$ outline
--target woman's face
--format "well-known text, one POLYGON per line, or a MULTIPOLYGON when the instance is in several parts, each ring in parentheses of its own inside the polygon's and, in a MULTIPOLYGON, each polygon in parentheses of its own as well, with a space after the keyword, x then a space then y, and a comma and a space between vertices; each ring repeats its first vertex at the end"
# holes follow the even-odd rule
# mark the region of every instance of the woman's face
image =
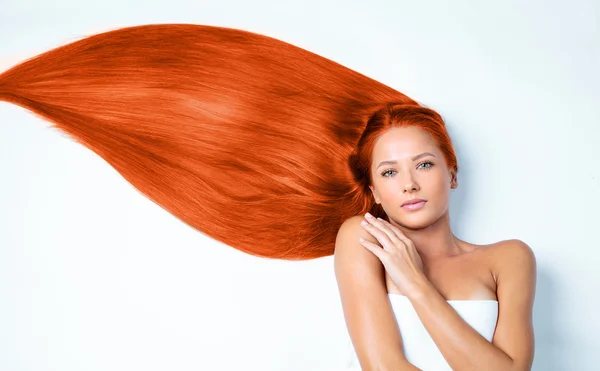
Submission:
POLYGON ((423 131, 416 127, 397 127, 389 130, 379 137, 374 147, 371 168, 373 183, 370 187, 376 202, 381 204, 387 215, 400 225, 410 229, 419 229, 427 227, 435 222, 448 211, 450 190, 458 186, 454 171, 449 169, 441 152, 434 141, 423 131), (403 203, 414 198, 427 200, 421 208, 412 210, 402 207, 403 203))

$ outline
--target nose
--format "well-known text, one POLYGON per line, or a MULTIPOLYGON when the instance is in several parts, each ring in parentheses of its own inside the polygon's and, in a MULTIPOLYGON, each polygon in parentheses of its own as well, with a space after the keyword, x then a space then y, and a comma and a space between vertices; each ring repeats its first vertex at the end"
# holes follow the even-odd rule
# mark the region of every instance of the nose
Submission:
POLYGON ((420 188, 417 183, 414 179, 412 172, 411 175, 410 173, 405 181, 404 189, 404 193, 418 191, 420 188))
POLYGON ((405 193, 410 192, 418 191, 419 189, 418 185, 416 183, 412 182, 409 182, 405 185, 404 190, 405 193))

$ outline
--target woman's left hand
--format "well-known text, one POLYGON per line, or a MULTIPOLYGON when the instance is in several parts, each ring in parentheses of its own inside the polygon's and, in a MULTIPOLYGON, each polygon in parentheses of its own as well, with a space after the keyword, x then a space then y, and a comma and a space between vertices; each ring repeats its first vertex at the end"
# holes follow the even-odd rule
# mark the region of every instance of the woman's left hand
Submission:
POLYGON ((405 236, 401 230, 383 219, 376 218, 367 213, 366 220, 362 222, 363 227, 378 240, 382 247, 379 246, 369 241, 361 239, 361 244, 378 257, 384 266, 391 279, 404 296, 410 296, 418 290, 421 283, 426 279, 423 269, 423 262, 413 242, 405 236))

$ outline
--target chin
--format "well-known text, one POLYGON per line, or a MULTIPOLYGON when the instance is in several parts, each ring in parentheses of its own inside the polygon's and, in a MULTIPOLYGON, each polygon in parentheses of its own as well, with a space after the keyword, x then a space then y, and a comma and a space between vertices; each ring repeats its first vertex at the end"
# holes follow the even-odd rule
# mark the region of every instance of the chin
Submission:
POLYGON ((425 229, 429 227, 433 224, 431 221, 424 221, 420 222, 410 221, 405 221, 399 224, 402 226, 410 230, 420 230, 425 229))
POLYGON ((435 216, 425 210, 415 211, 408 211, 402 210, 400 216, 392 218, 396 223, 405 228, 412 230, 419 230, 427 228, 439 221, 442 215, 435 216))
POLYGON ((403 215, 399 217, 390 217, 394 222, 404 228, 412 230, 418 230, 426 228, 436 222, 431 217, 423 216, 411 215, 409 216, 403 215))

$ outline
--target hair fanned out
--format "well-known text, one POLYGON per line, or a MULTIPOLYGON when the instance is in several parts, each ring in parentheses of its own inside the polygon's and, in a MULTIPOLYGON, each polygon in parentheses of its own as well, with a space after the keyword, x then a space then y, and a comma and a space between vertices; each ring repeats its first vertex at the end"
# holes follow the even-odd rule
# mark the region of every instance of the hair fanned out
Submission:
POLYGON ((276 39, 245 31, 219 27, 182 24, 156 24, 124 28, 94 35, 54 49, 18 64, 0 75, 0 99, 23 107, 35 113, 104 159, 141 193, 184 222, 201 232, 232 247, 256 256, 294 260, 316 258, 333 254, 337 230, 345 219, 370 210, 374 207, 347 164, 369 118, 385 102, 417 104, 408 97, 382 84, 323 57, 276 39))

